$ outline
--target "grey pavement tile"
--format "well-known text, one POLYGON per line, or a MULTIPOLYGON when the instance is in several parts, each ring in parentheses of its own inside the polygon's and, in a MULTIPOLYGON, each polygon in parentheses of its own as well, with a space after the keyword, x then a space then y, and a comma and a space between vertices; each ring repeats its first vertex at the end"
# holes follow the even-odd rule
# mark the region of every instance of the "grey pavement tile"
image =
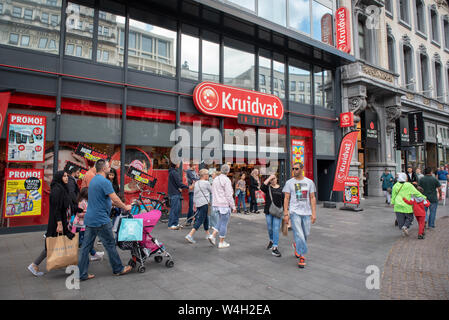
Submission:
POLYGON ((15 284, 11 284, 9 285, 4 285, 0 286, 0 300, 23 299, 24 295, 23 291, 21 287, 15 284))
POLYGON ((70 290, 67 289, 59 291, 54 291, 53 294, 53 299, 58 300, 84 300, 82 294, 81 290, 75 290, 77 289, 70 290))
POLYGON ((47 290, 47 291, 24 292, 24 300, 52 300, 54 299, 54 295, 51 291, 47 290))

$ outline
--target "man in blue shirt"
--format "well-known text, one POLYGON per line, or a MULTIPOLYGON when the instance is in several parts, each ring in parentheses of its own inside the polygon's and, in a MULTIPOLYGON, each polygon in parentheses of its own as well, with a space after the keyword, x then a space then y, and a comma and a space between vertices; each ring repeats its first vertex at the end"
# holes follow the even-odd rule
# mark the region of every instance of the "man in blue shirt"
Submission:
POLYGON ((445 167, 441 165, 440 170, 439 169, 436 173, 437 179, 440 181, 446 181, 448 180, 448 176, 449 172, 443 168, 445 167))
POLYGON ((93 247, 96 236, 98 235, 104 246, 108 254, 109 260, 114 274, 121 275, 131 272, 132 266, 123 266, 115 246, 115 242, 112 230, 112 225, 110 215, 112 204, 126 211, 131 210, 131 206, 123 203, 114 191, 112 184, 106 177, 110 170, 109 162, 101 159, 96 162, 95 166, 97 174, 90 182, 88 192, 88 205, 84 221, 86 228, 83 243, 81 248, 78 266, 80 273, 80 280, 88 280, 94 278, 94 275, 88 274, 89 258, 89 253, 93 247))

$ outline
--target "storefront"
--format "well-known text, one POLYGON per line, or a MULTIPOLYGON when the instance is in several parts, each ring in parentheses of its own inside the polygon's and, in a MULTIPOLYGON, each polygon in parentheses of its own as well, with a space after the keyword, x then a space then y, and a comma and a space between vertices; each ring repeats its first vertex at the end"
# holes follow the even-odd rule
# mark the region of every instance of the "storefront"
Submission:
MULTIPOLYGON (((129 4, 119 1, 55 1, 50 4, 36 4, 32 10, 33 20, 23 13, 32 9, 22 7, 18 16, 19 3, 2 2, 0 25, 5 35, 0 45, 0 89, 14 89, 4 119, 11 114, 39 116, 45 118, 46 128, 43 162, 8 162, 7 144, 10 138, 6 119, 0 139, 0 184, 6 185, 5 169, 43 169, 42 184, 42 209, 39 215, 5 218, 5 197, 2 192, 2 227, 35 226, 46 224, 48 219, 48 192, 53 172, 64 169, 69 162, 87 169, 94 163, 76 153, 80 143, 111 159, 111 166, 117 170, 119 183, 128 203, 138 191, 126 173, 131 163, 138 159, 146 172, 158 180, 154 191, 166 192, 170 153, 177 142, 174 129, 184 129, 191 134, 191 152, 208 149, 208 140, 195 141, 195 123, 201 123, 201 137, 210 129, 218 129, 222 135, 222 155, 217 163, 231 162, 235 174, 267 165, 257 157, 255 163, 248 153, 262 151, 279 159, 276 170, 282 182, 291 176, 290 168, 293 157, 305 162, 305 175, 317 179, 318 166, 331 173, 335 160, 335 147, 341 136, 336 119, 341 110, 337 66, 352 61, 352 57, 312 38, 217 1, 182 1, 182 5, 176 2, 144 1, 129 4), (284 112, 277 128, 239 123, 238 119, 207 115, 199 111, 193 101, 194 88, 205 80, 275 96, 282 101, 284 112), (253 131, 256 143, 249 136, 240 144, 232 135, 239 129, 253 131), (277 143, 272 145, 268 135, 276 129, 277 143)), ((187 211, 187 201, 183 201, 183 212, 187 211)))

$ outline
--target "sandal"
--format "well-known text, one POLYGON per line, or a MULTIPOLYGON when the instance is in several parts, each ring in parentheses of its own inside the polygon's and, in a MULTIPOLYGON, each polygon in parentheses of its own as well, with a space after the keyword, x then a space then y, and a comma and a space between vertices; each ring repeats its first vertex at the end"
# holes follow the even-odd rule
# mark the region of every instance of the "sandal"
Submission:
POLYGON ((96 277, 94 276, 96 275, 90 274, 88 274, 87 278, 83 279, 79 279, 82 281, 90 280, 96 277))
POLYGON ((124 275, 128 273, 132 270, 132 267, 128 265, 126 266, 125 266, 122 272, 115 274, 118 276, 124 275))

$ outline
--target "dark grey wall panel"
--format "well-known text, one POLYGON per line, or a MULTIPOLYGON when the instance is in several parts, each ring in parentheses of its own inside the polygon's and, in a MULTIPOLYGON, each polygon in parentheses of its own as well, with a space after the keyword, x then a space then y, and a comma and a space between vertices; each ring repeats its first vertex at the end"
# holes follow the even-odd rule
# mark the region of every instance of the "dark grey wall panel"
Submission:
POLYGON ((197 114, 201 113, 196 109, 196 107, 194 106, 193 97, 181 97, 180 110, 182 112, 197 114))
POLYGON ((316 129, 321 129, 330 131, 334 131, 335 127, 337 124, 337 122, 333 121, 329 121, 317 119, 316 124, 316 129))
POLYGON ((86 82, 67 78, 63 80, 62 89, 62 96, 65 97, 87 100, 99 101, 112 103, 119 104, 123 104, 123 88, 119 86, 115 87, 110 86, 103 84, 92 82, 86 82))
POLYGON ((95 64, 90 61, 70 58, 66 57, 64 61, 64 74, 74 75, 97 79, 105 80, 110 81, 122 83, 123 81, 123 72, 124 72, 122 68, 99 64, 95 64))
POLYGON ((74 115, 62 114, 61 119, 61 125, 60 140, 64 142, 89 142, 113 144, 121 144, 121 123, 120 119, 114 118, 97 117, 82 115, 74 115))
POLYGON ((177 97, 174 95, 164 94, 160 94, 160 93, 141 90, 137 90, 129 89, 128 92, 128 105, 133 106, 137 106, 153 108, 170 110, 175 111, 177 104, 177 97))
POLYGON ((128 70, 128 83, 134 85, 149 87, 165 90, 176 91, 176 79, 172 78, 164 77, 152 74, 153 73, 140 72, 132 70, 128 70))
POLYGON ((15 89, 19 92, 23 92, 55 96, 57 92, 57 82, 56 78, 42 75, 40 74, 27 72, 27 73, 20 72, 10 69, 0 69, 0 87, 2 88, 15 89))
MULTIPOLYGON (((295 103, 289 102, 289 105, 290 111, 295 112, 307 114, 312 114, 313 112, 313 107, 310 105, 306 105, 295 103)), ((285 103, 284 105, 284 110, 285 108, 285 103)))
POLYGON ((11 47, 0 45, 0 51, 1 63, 11 65, 30 68, 38 69, 48 71, 56 72, 58 67, 59 59, 58 61, 59 55, 48 54, 36 51, 19 48, 15 47, 11 47))
POLYGON ((189 94, 193 94, 194 89, 199 82, 181 81, 180 90, 180 92, 189 94))
POLYGON ((311 118, 306 118, 294 116, 291 116, 291 120, 290 123, 291 127, 309 128, 312 129, 313 127, 313 119, 311 118))

